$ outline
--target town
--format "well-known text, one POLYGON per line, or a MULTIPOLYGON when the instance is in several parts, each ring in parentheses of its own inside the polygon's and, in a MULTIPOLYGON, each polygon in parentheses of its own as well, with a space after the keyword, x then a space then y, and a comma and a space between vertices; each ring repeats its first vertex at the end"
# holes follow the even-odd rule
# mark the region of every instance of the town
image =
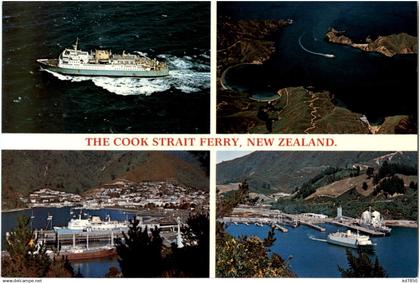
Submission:
POLYGON ((21 200, 29 207, 70 207, 79 206, 88 209, 113 208, 144 209, 150 209, 154 208, 161 209, 192 209, 198 207, 204 209, 208 209, 208 203, 209 195, 207 191, 199 190, 176 184, 169 182, 134 182, 123 180, 116 180, 115 182, 94 188, 80 195, 78 194, 59 191, 48 188, 42 188, 30 194, 29 197, 22 197, 21 200))

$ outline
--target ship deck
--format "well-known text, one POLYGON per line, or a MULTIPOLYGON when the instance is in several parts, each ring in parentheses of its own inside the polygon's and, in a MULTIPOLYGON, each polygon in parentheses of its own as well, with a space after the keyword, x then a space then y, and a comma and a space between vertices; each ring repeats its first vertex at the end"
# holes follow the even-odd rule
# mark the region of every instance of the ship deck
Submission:
POLYGON ((52 67, 58 67, 58 59, 38 59, 37 62, 42 65, 52 67))

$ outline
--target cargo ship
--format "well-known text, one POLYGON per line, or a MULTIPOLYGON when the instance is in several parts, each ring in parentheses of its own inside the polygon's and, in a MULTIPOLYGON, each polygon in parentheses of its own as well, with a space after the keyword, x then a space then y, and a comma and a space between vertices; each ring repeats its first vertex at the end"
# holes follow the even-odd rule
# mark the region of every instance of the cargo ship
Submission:
POLYGON ((119 77, 163 77, 169 75, 167 63, 136 54, 125 53, 119 54, 114 54, 109 50, 83 51, 79 49, 79 40, 77 39, 73 47, 64 49, 57 59, 36 59, 43 69, 65 75, 88 76, 119 77))
POLYGON ((364 211, 361 216, 361 217, 358 222, 358 224, 362 227, 364 227, 376 231, 384 233, 388 236, 391 232, 393 230, 389 227, 385 226, 383 217, 381 215, 378 211, 371 211, 371 207, 369 207, 369 210, 364 211))
POLYGON ((107 245, 109 246, 105 246, 90 248, 88 249, 84 247, 72 247, 68 249, 61 250, 58 254, 54 255, 54 260, 60 260, 66 258, 71 261, 78 260, 83 260, 99 258, 104 258, 116 256, 117 254, 115 247, 107 245))

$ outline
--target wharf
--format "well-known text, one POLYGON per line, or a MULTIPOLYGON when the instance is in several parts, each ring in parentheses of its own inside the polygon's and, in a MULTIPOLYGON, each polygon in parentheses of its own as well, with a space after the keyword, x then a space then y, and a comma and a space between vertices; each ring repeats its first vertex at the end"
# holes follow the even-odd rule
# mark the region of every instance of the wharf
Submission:
POLYGON ((386 234, 382 232, 377 231, 363 227, 356 225, 354 225, 351 223, 340 222, 335 220, 330 220, 329 223, 339 226, 345 227, 351 229, 351 230, 355 230, 372 236, 385 236, 386 234))
POLYGON ((230 223, 238 224, 238 223, 250 225, 248 224, 256 224, 260 226, 264 225, 268 225, 277 229, 284 233, 288 232, 288 229, 280 225, 284 223, 282 221, 278 219, 274 219, 266 217, 223 217, 223 219, 218 219, 219 222, 230 223))
POLYGON ((301 220, 299 220, 299 223, 303 225, 305 225, 314 229, 318 230, 322 232, 325 232, 326 230, 325 228, 312 223, 301 220))

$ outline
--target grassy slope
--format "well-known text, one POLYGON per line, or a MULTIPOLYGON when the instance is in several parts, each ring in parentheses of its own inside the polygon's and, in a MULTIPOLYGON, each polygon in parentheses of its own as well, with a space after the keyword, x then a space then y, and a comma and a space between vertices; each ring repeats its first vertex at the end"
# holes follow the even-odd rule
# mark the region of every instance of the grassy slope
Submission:
MULTIPOLYGON (((350 168, 355 164, 364 164, 375 167, 377 166, 375 158, 379 158, 387 154, 387 152, 304 152, 259 151, 234 160, 220 163, 217 166, 217 184, 223 184, 240 182, 247 178, 252 190, 256 191, 265 184, 270 184, 272 193, 279 191, 286 192, 290 192, 318 174, 328 167, 346 168, 350 168)), ((393 155, 393 161, 416 163, 414 153, 406 153, 402 154, 398 153, 393 155)))
MULTIPOLYGON (((328 92, 314 92, 315 98, 311 97, 306 89, 302 87, 291 87, 287 89, 288 96, 282 91, 282 97, 277 101, 278 106, 283 108, 279 114, 280 120, 273 122, 273 133, 293 133, 300 134, 312 126, 311 123, 312 118, 311 111, 317 110, 313 113, 317 116, 313 121, 316 127, 307 131, 310 133, 369 133, 368 126, 360 120, 361 115, 340 107, 335 106, 332 102, 328 92), (309 105, 312 100, 314 105, 309 105)), ((251 129, 251 132, 256 133, 266 132, 265 125, 260 125, 251 129)))

